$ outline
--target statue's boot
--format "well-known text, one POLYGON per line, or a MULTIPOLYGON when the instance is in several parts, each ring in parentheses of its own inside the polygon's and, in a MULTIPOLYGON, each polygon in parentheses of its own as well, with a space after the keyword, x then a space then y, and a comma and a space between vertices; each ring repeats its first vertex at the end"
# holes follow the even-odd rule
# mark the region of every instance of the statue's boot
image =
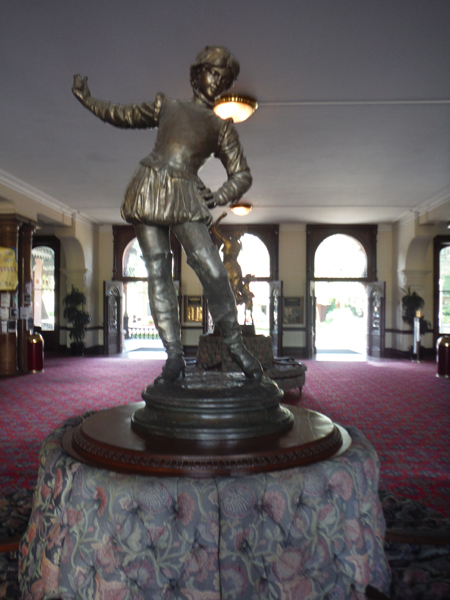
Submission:
MULTIPOLYGON (((190 246, 188 239, 183 244, 187 254, 187 261, 197 275, 202 285, 213 321, 217 324, 221 332, 223 340, 232 359, 241 369, 248 378, 259 380, 262 376, 262 367, 258 360, 248 351, 244 344, 241 329, 238 323, 235 299, 227 272, 218 252, 206 230, 205 236, 194 248, 190 246)), ((203 232, 197 232, 200 237, 203 232)))
POLYGON ((249 352, 244 343, 241 328, 237 321, 220 321, 217 324, 221 333, 223 342, 226 346, 228 352, 232 359, 241 369, 246 377, 256 381, 261 380, 263 374, 263 370, 259 361, 249 352))
POLYGON ((168 348, 169 344, 165 344, 166 352, 167 350, 168 357, 160 375, 155 379, 154 384, 157 385, 166 385, 175 382, 180 376, 185 377, 185 372, 186 366, 184 358, 182 354, 179 354, 179 348, 174 349, 175 355, 171 357, 170 353, 173 352, 168 348))
POLYGON ((178 301, 172 277, 172 257, 170 253, 158 254, 154 256, 144 254, 148 275, 148 287, 149 299, 152 316, 168 357, 160 375, 154 381, 155 386, 173 383, 181 376, 185 376, 186 367, 181 339, 181 329, 178 311, 178 301))

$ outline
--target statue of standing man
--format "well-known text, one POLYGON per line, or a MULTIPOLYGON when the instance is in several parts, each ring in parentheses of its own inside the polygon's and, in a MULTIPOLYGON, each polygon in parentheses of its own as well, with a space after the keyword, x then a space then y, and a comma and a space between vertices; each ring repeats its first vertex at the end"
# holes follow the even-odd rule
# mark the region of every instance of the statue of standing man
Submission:
POLYGON ((222 47, 206 47, 197 57, 191 68, 190 77, 194 96, 190 102, 171 100, 161 93, 157 94, 154 101, 137 104, 120 105, 94 99, 90 94, 86 77, 74 76, 73 93, 81 103, 103 121, 122 128, 159 128, 153 152, 141 160, 126 190, 121 210, 122 217, 128 222, 133 223, 148 271, 148 287, 151 312, 168 357, 160 375, 155 381, 155 385, 172 383, 185 374, 185 369, 177 298, 172 276, 172 257, 170 249, 170 230, 172 230, 186 252, 188 264, 194 269, 203 287, 212 317, 231 356, 248 378, 259 380, 262 376, 262 368, 258 360, 246 349, 237 319, 236 304, 227 273, 208 231, 212 218, 209 208, 236 202, 251 187, 252 177, 235 128, 231 119, 225 121, 216 116, 213 110, 215 99, 234 85, 239 73, 239 63, 229 51, 222 47), (206 188, 197 173, 212 156, 219 157, 227 173, 227 180, 215 193, 206 188))

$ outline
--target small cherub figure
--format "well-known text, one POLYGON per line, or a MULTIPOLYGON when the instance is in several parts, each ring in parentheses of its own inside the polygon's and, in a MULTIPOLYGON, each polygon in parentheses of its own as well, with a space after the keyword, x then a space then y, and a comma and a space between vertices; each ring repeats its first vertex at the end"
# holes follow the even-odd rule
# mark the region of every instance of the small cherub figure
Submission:
POLYGON ((237 305, 244 304, 245 310, 245 317, 244 324, 247 324, 247 315, 250 313, 251 324, 253 324, 253 302, 254 294, 249 290, 250 283, 253 279, 253 276, 249 274, 243 277, 242 269, 238 261, 238 257, 242 249, 241 239, 243 232, 239 230, 235 230, 228 236, 224 235, 218 227, 220 222, 228 215, 224 211, 219 218, 212 224, 211 229, 214 234, 222 243, 221 249, 223 253, 223 262, 228 274, 237 305))
POLYGON ((243 301, 245 308, 245 319, 244 324, 247 325, 247 324, 254 325, 253 312, 253 299, 255 295, 250 289, 250 284, 254 277, 253 275, 247 274, 243 279, 243 289, 242 291, 243 301), (248 315, 250 315, 249 319, 250 323, 247 322, 248 315))
POLYGON ((133 223, 148 271, 148 287, 151 312, 168 357, 162 371, 154 384, 170 384, 185 372, 177 298, 172 277, 172 259, 169 234, 172 229, 187 254, 187 263, 194 269, 202 284, 213 320, 218 326, 230 355, 247 377, 258 380, 262 377, 262 368, 259 362, 245 347, 236 312, 236 304, 227 273, 208 231, 212 218, 209 209, 219 205, 234 203, 249 189, 252 179, 236 130, 231 120, 222 120, 213 113, 214 100, 235 84, 240 68, 238 61, 227 49, 218 46, 204 48, 191 67, 190 77, 194 96, 190 102, 171 100, 159 92, 154 101, 137 104, 120 105, 94 99, 90 94, 86 77, 74 76, 73 93, 82 104, 103 121, 122 128, 159 128, 153 152, 141 160, 126 190, 121 210, 122 217, 128 222, 133 223), (214 193, 205 186, 198 176, 198 172, 213 155, 220 159, 227 173, 227 181, 214 193))
POLYGON ((243 278, 242 271, 237 259, 242 248, 242 244, 240 240, 242 233, 239 231, 233 231, 231 235, 227 236, 222 233, 218 227, 220 222, 228 215, 224 211, 220 216, 211 226, 211 230, 214 234, 222 243, 221 249, 223 253, 223 262, 228 274, 233 292, 236 300, 236 304, 242 304, 242 280, 243 278))

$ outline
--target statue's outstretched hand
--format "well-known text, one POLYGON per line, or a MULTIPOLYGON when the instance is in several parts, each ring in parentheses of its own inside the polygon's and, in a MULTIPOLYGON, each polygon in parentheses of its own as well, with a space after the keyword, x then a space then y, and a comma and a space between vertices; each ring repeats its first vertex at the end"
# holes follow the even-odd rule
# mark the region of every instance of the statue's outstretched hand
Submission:
POLYGON ((90 91, 87 82, 88 77, 82 77, 77 73, 74 77, 74 81, 72 89, 73 94, 82 102, 87 99, 90 95, 90 91))

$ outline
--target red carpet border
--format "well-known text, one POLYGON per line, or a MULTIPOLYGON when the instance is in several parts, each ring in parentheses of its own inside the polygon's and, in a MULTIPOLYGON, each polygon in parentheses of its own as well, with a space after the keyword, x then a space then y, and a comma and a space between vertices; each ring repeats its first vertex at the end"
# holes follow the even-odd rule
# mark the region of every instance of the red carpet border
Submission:
MULTIPOLYGON (((325 414, 341 425, 354 425, 364 433, 376 448, 381 460, 381 488, 417 500, 450 516, 450 381, 435 378, 436 365, 432 363, 412 363, 408 361, 381 360, 365 363, 327 362, 305 361, 308 369, 300 405, 325 414)), ((92 410, 98 410, 142 400, 139 393, 160 373, 163 361, 97 357, 65 357, 45 359, 45 373, 0 379, 0 397, 2 420, 0 435, 2 458, 0 466, 0 490, 3 494, 34 486, 37 472, 39 450, 44 437, 66 418, 92 410)), ((285 402, 296 404, 299 400, 298 393, 288 391, 285 402)))

